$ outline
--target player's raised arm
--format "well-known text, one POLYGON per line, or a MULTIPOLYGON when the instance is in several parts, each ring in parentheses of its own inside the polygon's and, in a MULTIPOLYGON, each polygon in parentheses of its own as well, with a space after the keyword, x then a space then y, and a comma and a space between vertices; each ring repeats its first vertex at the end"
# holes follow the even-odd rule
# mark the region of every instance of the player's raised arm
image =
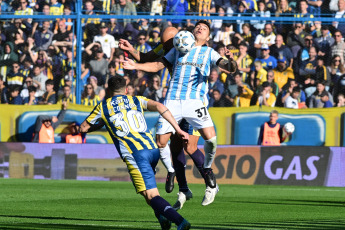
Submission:
POLYGON ((128 41, 124 39, 120 39, 119 44, 119 48, 130 53, 135 60, 140 63, 144 63, 152 61, 158 59, 160 56, 156 54, 154 50, 149 51, 148 53, 144 53, 140 52, 133 47, 128 41))
POLYGON ((228 71, 231 73, 233 73, 237 71, 238 67, 236 61, 233 60, 233 55, 230 50, 229 50, 225 48, 225 54, 227 55, 228 59, 229 60, 221 59, 218 64, 219 67, 228 71))
POLYGON ((147 104, 147 109, 150 111, 158 111, 161 115, 164 118, 171 124, 176 131, 179 136, 184 140, 188 140, 189 138, 189 134, 181 130, 181 129, 173 116, 169 110, 166 106, 158 102, 151 100, 149 100, 147 104))
POLYGON ((123 68, 129 70, 141 70, 147 72, 157 72, 165 67, 163 59, 160 59, 155 62, 141 63, 137 63, 132 60, 128 58, 125 58, 125 61, 121 62, 123 63, 123 68))

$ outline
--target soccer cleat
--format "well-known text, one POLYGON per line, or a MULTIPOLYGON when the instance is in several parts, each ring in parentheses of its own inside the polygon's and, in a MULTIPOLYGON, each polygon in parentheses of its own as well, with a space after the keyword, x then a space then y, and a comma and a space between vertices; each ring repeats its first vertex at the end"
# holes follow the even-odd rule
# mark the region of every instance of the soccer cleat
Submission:
POLYGON ((191 225, 185 218, 182 223, 177 227, 177 230, 189 230, 191 227, 191 225))
POLYGON ((214 200, 215 197, 219 190, 219 188, 217 184, 215 188, 210 188, 208 185, 205 191, 205 195, 203 199, 202 204, 204 206, 211 204, 214 200))
POLYGON ((162 215, 160 215, 158 221, 159 219, 160 226, 161 224, 161 229, 164 230, 170 230, 171 226, 171 221, 170 221, 167 219, 162 215))
POLYGON ((168 172, 166 180, 165 189, 167 193, 171 193, 173 191, 174 187, 174 184, 175 174, 176 176, 175 172, 168 172))
POLYGON ((187 200, 191 199, 193 196, 192 192, 191 191, 191 190, 186 191, 188 192, 184 192, 180 191, 178 194, 178 198, 177 202, 173 205, 173 210, 174 208, 177 212, 177 210, 182 209, 183 206, 186 201, 187 200))
POLYGON ((206 185, 207 186, 212 188, 216 188, 216 179, 214 174, 211 168, 204 168, 204 177, 206 185))

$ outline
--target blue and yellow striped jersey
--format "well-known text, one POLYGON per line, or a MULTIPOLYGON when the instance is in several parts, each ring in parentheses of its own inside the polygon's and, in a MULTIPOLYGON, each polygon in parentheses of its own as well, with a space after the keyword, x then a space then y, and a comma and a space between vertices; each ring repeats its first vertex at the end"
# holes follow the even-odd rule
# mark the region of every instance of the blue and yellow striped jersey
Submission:
POLYGON ((134 152, 146 149, 156 149, 157 147, 152 135, 148 128, 145 120, 143 111, 147 109, 147 102, 150 100, 141 96, 118 95, 104 100, 96 106, 86 120, 86 121, 92 125, 98 122, 98 118, 103 120, 110 135, 122 159, 127 153, 131 154, 134 152))
POLYGON ((97 95, 95 95, 94 98, 91 98, 88 96, 81 99, 81 104, 87 106, 93 106, 97 105, 100 101, 100 97, 97 95))
POLYGON ((60 3, 56 3, 56 4, 50 6, 50 15, 63 15, 64 9, 64 5, 60 3))

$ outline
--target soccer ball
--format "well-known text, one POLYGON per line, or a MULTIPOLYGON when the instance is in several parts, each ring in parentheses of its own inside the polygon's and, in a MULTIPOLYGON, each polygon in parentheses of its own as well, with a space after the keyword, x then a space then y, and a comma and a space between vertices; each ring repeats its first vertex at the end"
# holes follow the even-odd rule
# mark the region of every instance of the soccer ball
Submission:
POLYGON ((290 122, 289 122, 285 124, 284 127, 284 131, 288 133, 293 133, 295 129, 295 126, 290 122))
POLYGON ((173 40, 174 47, 180 52, 186 54, 184 53, 188 53, 195 45, 195 38, 193 34, 191 32, 187 31, 179 31, 175 36, 173 40))

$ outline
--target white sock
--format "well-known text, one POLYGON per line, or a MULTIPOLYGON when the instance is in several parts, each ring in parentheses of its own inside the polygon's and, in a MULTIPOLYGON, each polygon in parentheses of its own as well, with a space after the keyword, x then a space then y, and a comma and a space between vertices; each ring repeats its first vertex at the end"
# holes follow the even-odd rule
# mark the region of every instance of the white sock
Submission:
POLYGON ((163 148, 159 148, 160 154, 160 158, 163 164, 166 168, 168 172, 175 172, 174 167, 173 169, 172 163, 170 151, 169 145, 168 144, 163 148))
POLYGON ((204 144, 205 158, 204 164, 204 168, 211 168, 213 162, 215 157, 217 145, 217 140, 216 136, 215 136, 208 140, 205 140, 204 144))

